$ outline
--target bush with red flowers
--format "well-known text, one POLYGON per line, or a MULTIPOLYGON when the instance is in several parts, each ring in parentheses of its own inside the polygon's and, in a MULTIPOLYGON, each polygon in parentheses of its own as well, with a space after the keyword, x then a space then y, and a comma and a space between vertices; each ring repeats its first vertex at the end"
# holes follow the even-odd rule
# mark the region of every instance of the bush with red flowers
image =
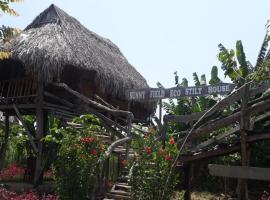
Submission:
MULTIPOLYGON (((26 168, 22 166, 18 165, 15 163, 8 166, 4 169, 0 171, 0 181, 7 181, 22 180, 24 176, 26 168)), ((51 179, 53 176, 53 171, 51 170, 49 170, 44 172, 44 178, 49 179, 51 179)))
POLYGON ((96 185, 97 172, 98 168, 97 163, 98 159, 103 155, 106 146, 95 135, 100 135, 103 130, 102 129, 99 122, 96 118, 91 115, 85 115, 78 118, 74 119, 74 124, 80 124, 81 127, 77 127, 70 125, 65 128, 61 129, 62 135, 64 136, 60 147, 55 165, 55 177, 57 185, 57 189, 61 199, 81 199, 79 200, 89 199, 95 193, 96 185))
POLYGON ((8 181, 23 177, 23 176, 25 172, 25 168, 17 165, 18 164, 12 164, 10 165, 6 168, 1 171, 0 172, 0 181, 8 181))
MULTIPOLYGON (((177 157, 178 150, 173 137, 172 137, 166 142, 166 146, 163 150, 161 142, 156 140, 157 134, 153 128, 149 128, 148 131, 147 136, 142 136, 141 139, 137 139, 133 141, 132 146, 135 152, 135 156, 133 160, 129 161, 129 165, 131 172, 131 176, 130 183, 131 187, 132 199, 146 199, 144 200, 160 199, 167 178, 173 161, 177 157)), ((173 189, 177 182, 177 175, 174 173, 172 177, 169 181, 170 188, 169 186, 165 191, 165 196, 164 200, 170 199, 173 194, 173 189)))
POLYGON ((269 193, 265 191, 262 196, 261 199, 262 200, 270 200, 270 193, 269 193))
POLYGON ((59 200, 59 197, 57 196, 52 195, 48 194, 49 195, 44 195, 40 196, 38 195, 34 192, 25 192, 22 194, 18 194, 14 192, 9 191, 6 189, 2 187, 0 187, 0 199, 3 200, 59 200))

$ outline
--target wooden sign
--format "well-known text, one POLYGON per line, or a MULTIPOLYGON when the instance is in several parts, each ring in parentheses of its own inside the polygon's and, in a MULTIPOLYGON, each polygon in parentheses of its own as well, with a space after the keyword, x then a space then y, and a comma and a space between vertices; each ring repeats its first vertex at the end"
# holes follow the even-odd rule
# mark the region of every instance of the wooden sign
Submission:
POLYGON ((226 83, 222 83, 217 85, 216 85, 185 87, 177 87, 166 89, 160 88, 156 88, 138 89, 128 90, 126 95, 128 100, 138 101, 149 100, 155 100, 169 98, 177 98, 186 97, 199 96, 203 96, 217 94, 227 94, 233 90, 235 86, 234 84, 226 83))
POLYGON ((213 176, 217 176, 235 178, 248 179, 261 180, 265 180, 270 181, 270 168, 259 168, 255 167, 235 166, 228 166, 212 164, 209 164, 208 166, 210 174, 213 176))

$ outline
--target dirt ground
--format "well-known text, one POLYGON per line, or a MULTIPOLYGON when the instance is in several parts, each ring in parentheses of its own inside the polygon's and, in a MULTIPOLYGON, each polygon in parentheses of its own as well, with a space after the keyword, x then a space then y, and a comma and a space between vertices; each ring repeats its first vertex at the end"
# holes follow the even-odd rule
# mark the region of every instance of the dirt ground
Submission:
POLYGON ((17 193, 28 192, 34 190, 38 192, 36 193, 49 194, 53 194, 55 192, 55 188, 54 183, 50 181, 46 181, 45 183, 40 186, 34 189, 33 186, 33 184, 22 182, 0 182, 0 185, 6 188, 7 190, 16 192, 17 193))
MULTIPOLYGON (((194 200, 237 200, 237 198, 230 195, 220 194, 212 194, 208 192, 192 192, 191 199, 194 200)), ((183 198, 183 192, 176 192, 174 197, 170 200, 182 200, 183 198)), ((249 196, 250 200, 259 200, 261 195, 262 194, 255 194, 251 193, 249 196)))

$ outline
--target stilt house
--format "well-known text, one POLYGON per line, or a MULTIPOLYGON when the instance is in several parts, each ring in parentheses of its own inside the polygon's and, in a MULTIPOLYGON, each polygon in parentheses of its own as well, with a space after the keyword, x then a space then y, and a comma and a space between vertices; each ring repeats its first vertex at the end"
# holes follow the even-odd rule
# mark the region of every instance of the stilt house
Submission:
POLYGON ((130 119, 134 116, 134 120, 141 121, 147 121, 155 107, 153 103, 142 103, 128 102, 125 97, 125 90, 135 88, 148 88, 147 82, 142 76, 127 60, 116 45, 109 40, 98 35, 85 27, 78 21, 56 6, 52 4, 32 21, 18 36, 2 46, 0 48, 12 53, 9 59, 0 60, 0 110, 8 116, 16 115, 23 122, 22 115, 36 115, 37 119, 37 129, 35 134, 29 133, 32 145, 37 154, 37 166, 35 174, 35 182, 37 182, 41 171, 38 166, 40 166, 42 154, 42 143, 40 140, 46 132, 46 121, 48 113, 66 118, 80 115, 86 113, 92 113, 99 117, 109 126, 117 120, 119 127, 127 125, 130 119))

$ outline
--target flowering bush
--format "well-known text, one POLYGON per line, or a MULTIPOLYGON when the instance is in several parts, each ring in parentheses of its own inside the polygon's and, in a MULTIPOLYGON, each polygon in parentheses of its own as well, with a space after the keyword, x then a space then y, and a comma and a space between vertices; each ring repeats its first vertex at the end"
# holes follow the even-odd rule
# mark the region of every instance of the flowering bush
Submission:
POLYGON ((16 194, 15 192, 11 192, 2 187, 0 187, 0 199, 3 200, 59 200, 59 198, 58 196, 50 195, 51 194, 47 195, 39 196, 35 193, 33 192, 26 192, 22 194, 16 194))
POLYGON ((3 181, 11 180, 17 177, 23 177, 23 176, 25 172, 25 168, 17 165, 18 164, 12 164, 10 165, 5 169, 1 171, 0 172, 0 180, 3 181))
MULTIPOLYGON (((20 166, 14 163, 14 164, 9 165, 9 166, 1 171, 0 172, 0 181, 9 181, 14 180, 23 179, 24 176, 26 171, 26 168, 22 166, 20 166)), ((48 179, 52 178, 53 176, 53 171, 51 170, 49 170, 44 172, 44 177, 48 179)))
POLYGON ((270 193, 269 193, 265 191, 262 196, 261 199, 262 200, 270 200, 270 193))
MULTIPOLYGON (((133 141, 132 146, 135 152, 135 157, 129 164, 131 172, 131 177, 130 182, 132 195, 132 199, 141 199, 146 200, 161 199, 165 184, 173 161, 177 156, 178 150, 174 140, 172 137, 166 143, 165 149, 163 149, 160 141, 156 141, 156 133, 153 128, 149 128, 150 134, 144 136, 144 138, 133 141)), ((173 190, 177 180, 177 175, 173 172, 174 173, 171 179, 169 179, 169 187, 164 192, 164 196, 162 200, 170 199, 173 194, 173 190)))
POLYGON ((102 156, 105 150, 105 145, 102 144, 100 140, 96 136, 98 132, 99 135, 102 130, 98 120, 90 115, 86 115, 79 118, 74 119, 74 123, 82 125, 82 127, 69 126, 61 130, 63 137, 62 143, 58 155, 57 160, 55 164, 55 174, 58 192, 62 200, 63 199, 78 199, 82 200, 91 198, 91 196, 95 191, 97 176, 96 178, 98 168, 97 163, 98 159, 102 156))

